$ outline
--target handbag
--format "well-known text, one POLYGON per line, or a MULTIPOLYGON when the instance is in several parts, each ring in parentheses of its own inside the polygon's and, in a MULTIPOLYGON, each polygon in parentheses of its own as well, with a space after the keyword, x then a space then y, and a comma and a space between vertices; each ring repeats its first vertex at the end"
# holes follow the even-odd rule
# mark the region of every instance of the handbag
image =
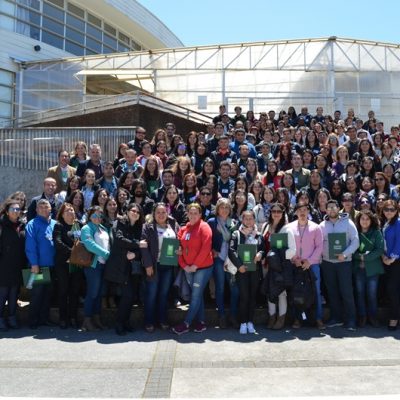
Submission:
POLYGON ((69 262, 72 264, 77 265, 81 267, 91 267, 94 258, 94 254, 88 251, 79 239, 75 240, 72 248, 70 257, 69 262))

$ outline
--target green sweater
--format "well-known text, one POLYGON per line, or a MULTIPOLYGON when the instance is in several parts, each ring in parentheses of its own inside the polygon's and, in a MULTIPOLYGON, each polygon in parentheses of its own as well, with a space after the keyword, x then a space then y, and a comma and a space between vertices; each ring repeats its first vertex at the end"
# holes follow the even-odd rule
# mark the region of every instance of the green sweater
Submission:
POLYGON ((356 272, 359 267, 360 269, 361 261, 361 255, 363 255, 365 268, 367 277, 382 274, 384 273, 381 257, 384 252, 384 242, 383 237, 381 231, 376 229, 372 229, 365 233, 359 232, 360 245, 357 251, 354 253, 352 258, 353 262, 353 272, 356 272), (366 255, 365 253, 369 251, 366 255))

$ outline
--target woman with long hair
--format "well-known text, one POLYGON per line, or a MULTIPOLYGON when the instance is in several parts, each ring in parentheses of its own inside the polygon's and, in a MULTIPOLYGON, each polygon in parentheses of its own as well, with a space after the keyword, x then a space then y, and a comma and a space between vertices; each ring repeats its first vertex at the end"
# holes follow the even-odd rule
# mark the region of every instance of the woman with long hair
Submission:
POLYGON ((286 171, 282 177, 281 180, 281 184, 280 184, 282 188, 286 188, 288 192, 289 196, 289 201, 292 206, 294 206, 296 202, 296 197, 297 191, 293 174, 290 172, 286 171))
POLYGON ((156 190, 161 186, 160 172, 159 167, 157 160, 155 156, 149 156, 144 166, 144 169, 140 177, 146 182, 147 186, 147 193, 151 193, 156 190))
POLYGON ((197 174, 197 187, 201 187, 205 185, 207 180, 209 176, 214 175, 215 175, 216 171, 215 168, 215 164, 213 160, 211 158, 207 157, 203 162, 201 172, 197 174))
POLYGON ((290 143, 281 143, 279 146, 279 151, 276 160, 278 162, 279 170, 281 171, 285 171, 292 168, 292 164, 291 160, 292 156, 291 147, 290 143))
POLYGON ((192 167, 189 159, 181 156, 177 158, 177 162, 172 168, 172 169, 174 173, 174 185, 180 189, 184 188, 183 187, 183 180, 184 176, 192 172, 192 167))
POLYGON ((78 167, 80 163, 82 163, 86 161, 88 157, 87 156, 88 152, 86 143, 82 141, 78 141, 75 145, 73 154, 70 158, 69 165, 75 168, 77 168, 78 167))
POLYGON ((248 209, 248 205, 247 196, 245 191, 241 189, 238 189, 233 192, 231 196, 232 212, 232 217, 236 222, 236 223, 240 222, 240 219, 243 211, 248 209))
POLYGON ((117 206, 118 214, 123 215, 126 211, 127 207, 130 202, 130 192, 126 189, 121 187, 119 188, 118 188, 116 192, 115 199, 117 203, 117 206))
POLYGON ((202 170, 205 160, 209 158, 209 155, 207 149, 207 145, 204 143, 198 143, 191 158, 191 162, 194 168, 194 170, 196 174, 200 174, 202 170))
POLYGON ((181 198, 182 202, 186 205, 190 204, 194 202, 198 196, 199 192, 197 186, 197 182, 195 174, 191 172, 191 173, 186 174, 183 179, 183 190, 181 194, 181 198))
POLYGON ((254 195, 256 205, 258 205, 261 201, 261 197, 264 186, 261 181, 262 180, 257 179, 252 182, 249 187, 249 192, 254 195))
POLYGON ((179 192, 175 185, 170 185, 166 190, 163 197, 162 201, 166 206, 169 215, 173 217, 181 227, 187 223, 187 215, 185 206, 180 199, 179 192))
POLYGON ((400 235, 400 223, 397 204, 394 200, 390 199, 384 202, 383 213, 385 219, 385 223, 382 230, 385 243, 385 249, 382 258, 383 263, 387 266, 386 270, 387 276, 387 292, 390 303, 388 330, 396 330, 399 322, 400 317, 399 313, 400 307, 400 235))
POLYGON ((83 194, 84 198, 84 211, 88 210, 91 206, 91 205, 95 192, 100 188, 98 184, 96 184, 96 180, 95 173, 92 169, 86 169, 82 181, 82 185, 81 189, 80 189, 83 194))
POLYGON ((267 166, 267 171, 262 179, 263 184, 272 188, 275 190, 280 187, 281 175, 279 175, 279 171, 278 164, 275 160, 269 160, 267 166))
POLYGON ((188 134, 186 139, 187 153, 189 156, 190 157, 194 156, 195 154, 198 143, 197 132, 193 131, 190 131, 188 134))
POLYGON ((243 190, 246 194, 248 206, 249 209, 253 209, 256 203, 255 204, 255 199, 253 195, 249 192, 249 184, 245 177, 244 177, 240 175, 236 178, 234 188, 235 191, 239 189, 243 190))
POLYGON ((264 186, 262 190, 260 198, 260 202, 255 206, 254 211, 256 222, 257 227, 260 232, 264 224, 264 223, 268 221, 270 214, 270 210, 273 204, 276 201, 275 196, 275 192, 273 188, 266 186, 264 186))

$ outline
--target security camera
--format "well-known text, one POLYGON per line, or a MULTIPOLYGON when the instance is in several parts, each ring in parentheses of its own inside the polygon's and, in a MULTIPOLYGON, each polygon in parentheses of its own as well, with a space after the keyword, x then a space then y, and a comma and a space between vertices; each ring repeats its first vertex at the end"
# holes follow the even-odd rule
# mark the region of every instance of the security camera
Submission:
POLYGON ((38 52, 41 50, 41 46, 39 45, 35 45, 34 48, 35 51, 38 52))

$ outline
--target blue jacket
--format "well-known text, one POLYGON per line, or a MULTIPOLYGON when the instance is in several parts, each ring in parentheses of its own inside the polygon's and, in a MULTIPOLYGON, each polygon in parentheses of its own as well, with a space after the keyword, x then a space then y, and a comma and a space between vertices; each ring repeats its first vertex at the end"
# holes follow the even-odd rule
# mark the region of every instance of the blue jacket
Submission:
POLYGON ((25 251, 30 265, 37 265, 43 267, 50 267, 54 266, 55 250, 53 239, 53 231, 56 221, 52 219, 47 220, 41 216, 37 216, 27 223, 26 228, 26 234, 25 251))
MULTIPOLYGON (((221 232, 217 229, 218 225, 217 217, 213 217, 206 221, 210 225, 212 232, 212 249, 218 252, 220 252, 223 241, 223 237, 221 232)), ((235 227, 235 224, 232 224, 231 229, 232 232, 235 227)))
POLYGON ((255 148, 254 145, 245 140, 243 142, 239 142, 235 140, 229 144, 230 149, 236 153, 237 157, 239 157, 240 156, 239 147, 241 144, 245 144, 248 145, 249 149, 249 157, 252 158, 256 159, 257 153, 255 148))
POLYGON ((384 227, 383 231, 385 242, 385 254, 390 258, 400 259, 400 219, 398 219, 394 224, 384 227))
MULTIPOLYGON (((99 227, 91 222, 87 222, 89 223, 83 227, 81 231, 81 240, 87 250, 95 255, 91 267, 96 268, 99 256, 100 256, 107 260, 110 254, 110 252, 104 249, 98 245, 95 241, 94 236, 99 227)), ((104 226, 100 225, 100 229, 102 229, 107 232, 108 231, 104 226)))

